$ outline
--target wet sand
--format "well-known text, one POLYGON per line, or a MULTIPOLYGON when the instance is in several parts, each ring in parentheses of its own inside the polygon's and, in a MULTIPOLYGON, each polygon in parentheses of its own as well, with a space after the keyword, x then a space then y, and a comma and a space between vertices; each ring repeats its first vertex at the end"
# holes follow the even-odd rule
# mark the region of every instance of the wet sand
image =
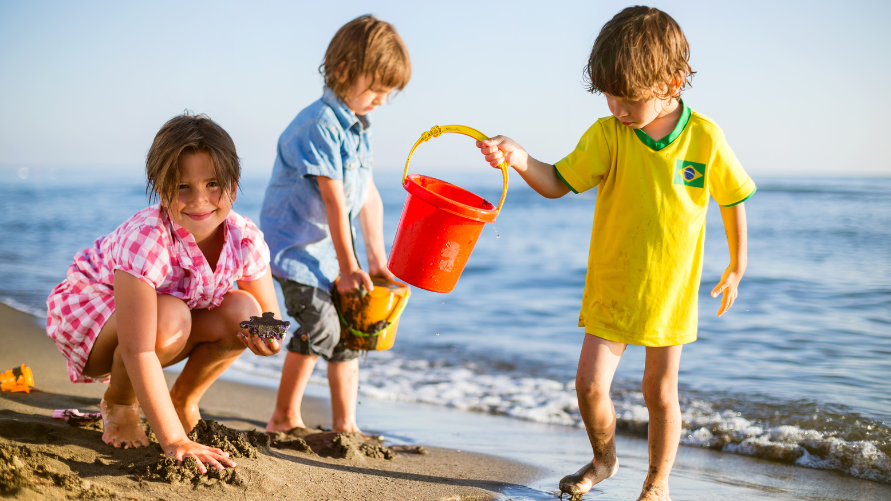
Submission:
MULTIPOLYGON (((158 445, 130 450, 116 449, 101 442, 101 424, 78 427, 51 418, 53 409, 70 408, 96 412, 105 384, 70 384, 63 359, 34 317, 0 304, 0 371, 26 362, 34 372, 35 386, 31 393, 0 393, 0 491, 0 495, 23 499, 55 499, 67 497, 87 499, 118 497, 129 499, 208 499, 235 498, 250 500, 289 499, 338 500, 418 499, 484 500, 501 498, 501 493, 527 485, 540 471, 533 467, 497 457, 426 446, 422 455, 415 447, 392 447, 389 454, 330 433, 302 437, 309 448, 300 445, 297 437, 280 437, 271 443, 255 443, 253 458, 247 446, 236 444, 244 457, 237 458, 238 467, 222 475, 195 476, 186 468, 172 468, 159 462, 162 458, 158 445)), ((201 402, 202 417, 239 430, 262 430, 274 404, 274 390, 228 381, 217 381, 201 402)), ((318 398, 304 399, 304 419, 310 427, 330 425, 330 411, 326 401, 318 398)), ((254 442, 263 442, 267 435, 254 432, 254 442)), ((168 374, 168 382, 172 382, 176 375, 168 374)))

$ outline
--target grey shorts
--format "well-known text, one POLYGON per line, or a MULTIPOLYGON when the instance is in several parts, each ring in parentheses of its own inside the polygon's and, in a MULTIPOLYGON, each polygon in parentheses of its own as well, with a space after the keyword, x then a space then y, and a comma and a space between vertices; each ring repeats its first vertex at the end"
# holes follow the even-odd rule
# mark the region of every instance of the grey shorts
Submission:
POLYGON ((299 327, 293 334, 287 346, 289 351, 306 355, 320 356, 327 361, 335 363, 351 361, 358 358, 360 352, 346 348, 341 340, 341 325, 330 294, 322 289, 275 277, 282 289, 288 314, 297 321, 299 327))

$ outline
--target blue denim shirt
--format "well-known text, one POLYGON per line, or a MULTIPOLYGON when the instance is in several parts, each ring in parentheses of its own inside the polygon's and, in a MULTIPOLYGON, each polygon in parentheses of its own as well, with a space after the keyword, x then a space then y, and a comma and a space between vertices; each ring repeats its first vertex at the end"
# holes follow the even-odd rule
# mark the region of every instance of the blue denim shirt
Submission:
POLYGON ((302 110, 290 124, 279 138, 275 163, 260 214, 260 225, 271 253, 271 268, 274 276, 330 291, 335 278, 339 276, 339 266, 316 176, 323 176, 343 182, 346 209, 350 212, 351 230, 355 239, 352 221, 358 214, 365 202, 372 173, 372 155, 370 122, 368 116, 357 116, 330 89, 326 89, 322 98, 302 110))

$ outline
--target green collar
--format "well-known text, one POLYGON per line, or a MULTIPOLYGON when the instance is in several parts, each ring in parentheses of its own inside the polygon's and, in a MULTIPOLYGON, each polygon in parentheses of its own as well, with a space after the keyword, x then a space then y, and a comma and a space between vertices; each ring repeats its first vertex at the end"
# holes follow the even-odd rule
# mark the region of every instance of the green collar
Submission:
POLYGON ((682 107, 682 113, 673 131, 658 141, 653 139, 649 136, 641 129, 633 129, 637 136, 645 145, 656 151, 658 151, 669 145, 680 135, 687 124, 691 115, 691 111, 681 98, 680 103, 682 107))

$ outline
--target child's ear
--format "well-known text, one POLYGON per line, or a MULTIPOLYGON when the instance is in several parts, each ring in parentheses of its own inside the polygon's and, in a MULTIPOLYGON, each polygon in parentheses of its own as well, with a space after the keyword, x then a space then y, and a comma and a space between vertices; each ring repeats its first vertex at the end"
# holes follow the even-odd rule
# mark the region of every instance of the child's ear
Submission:
POLYGON ((237 182, 233 183, 230 196, 232 204, 236 201, 237 197, 237 190, 238 186, 237 182))
POLYGON ((346 69, 346 61, 341 61, 338 65, 334 73, 336 80, 340 83, 346 82, 348 75, 346 69))
POLYGON ((682 88, 686 81, 686 73, 682 71, 678 71, 673 77, 671 83, 671 96, 677 96, 682 88))

